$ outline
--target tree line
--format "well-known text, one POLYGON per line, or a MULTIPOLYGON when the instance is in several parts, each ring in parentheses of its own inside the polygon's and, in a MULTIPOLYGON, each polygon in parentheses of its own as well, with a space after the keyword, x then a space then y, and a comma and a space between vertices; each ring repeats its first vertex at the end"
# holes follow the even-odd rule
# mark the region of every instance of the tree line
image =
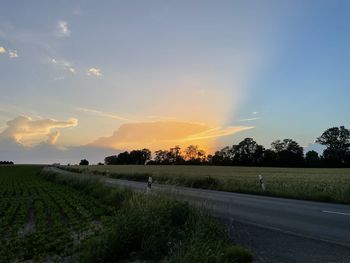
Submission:
POLYGON ((315 151, 308 151, 304 156, 304 149, 295 141, 291 139, 276 140, 271 143, 271 147, 267 149, 260 145, 252 138, 246 138, 237 144, 225 147, 211 155, 206 153, 196 145, 191 145, 183 150, 178 146, 173 147, 168 150, 161 150, 155 151, 153 158, 150 149, 134 150, 130 152, 126 151, 114 156, 109 156, 104 159, 104 163, 108 165, 122 164, 155 165, 226 165, 249 166, 267 166, 290 167, 350 167, 350 130, 345 128, 344 126, 328 128, 321 136, 316 139, 316 142, 326 147, 321 156, 315 151))
POLYGON ((0 165, 14 165, 14 162, 12 161, 0 161, 0 165))

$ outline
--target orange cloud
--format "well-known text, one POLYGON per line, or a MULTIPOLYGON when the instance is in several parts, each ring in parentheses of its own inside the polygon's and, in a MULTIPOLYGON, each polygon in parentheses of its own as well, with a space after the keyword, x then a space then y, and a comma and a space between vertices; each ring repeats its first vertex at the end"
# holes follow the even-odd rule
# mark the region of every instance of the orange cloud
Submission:
POLYGON ((119 129, 113 133, 113 135, 109 137, 102 137, 93 142, 92 145, 96 146, 120 149, 133 149, 146 147, 152 150, 165 149, 169 148, 175 145, 179 145, 183 147, 187 146, 190 144, 197 144, 206 149, 213 140, 215 138, 231 135, 241 131, 254 128, 249 126, 242 126, 221 128, 217 127, 213 128, 205 124, 186 122, 164 121, 160 121, 156 122, 136 123, 129 123, 121 125, 119 129))
POLYGON ((6 127, 0 134, 0 139, 11 139, 19 143, 25 144, 29 143, 34 140, 38 139, 42 141, 42 137, 47 137, 46 142, 50 144, 55 144, 59 136, 59 132, 58 129, 77 126, 79 120, 72 118, 65 121, 59 121, 52 119, 48 119, 34 120, 29 117, 25 116, 19 116, 11 120, 6 123, 6 127))

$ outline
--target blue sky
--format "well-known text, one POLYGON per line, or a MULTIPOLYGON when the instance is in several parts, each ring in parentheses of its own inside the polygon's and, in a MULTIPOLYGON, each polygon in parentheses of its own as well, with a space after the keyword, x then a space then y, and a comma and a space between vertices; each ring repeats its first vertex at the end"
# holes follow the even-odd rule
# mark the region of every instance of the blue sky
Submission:
POLYGON ((41 1, 22 2, 2 1, 0 11, 0 91, 0 139, 13 141, 28 148, 40 143, 47 143, 59 148, 73 146, 92 145, 100 147, 125 148, 147 146, 152 148, 189 143, 200 144, 210 151, 250 136, 267 147, 274 139, 293 138, 303 146, 310 144, 327 128, 341 125, 350 126, 349 114, 350 52, 350 1, 305 1, 57 1, 53 2, 41 1), (166 138, 162 137, 158 123, 178 130, 166 138), (141 135, 135 131, 145 122, 148 134, 141 135), (28 118, 18 120, 20 115, 28 118))

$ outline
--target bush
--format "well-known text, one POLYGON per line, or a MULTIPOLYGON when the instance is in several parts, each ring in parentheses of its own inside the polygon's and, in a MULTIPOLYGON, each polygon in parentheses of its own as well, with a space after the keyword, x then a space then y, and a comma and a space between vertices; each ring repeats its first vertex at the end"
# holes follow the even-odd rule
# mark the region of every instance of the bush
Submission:
POLYGON ((244 263, 251 262, 253 259, 253 257, 251 253, 247 250, 241 247, 237 246, 228 246, 224 251, 221 262, 228 263, 244 263))

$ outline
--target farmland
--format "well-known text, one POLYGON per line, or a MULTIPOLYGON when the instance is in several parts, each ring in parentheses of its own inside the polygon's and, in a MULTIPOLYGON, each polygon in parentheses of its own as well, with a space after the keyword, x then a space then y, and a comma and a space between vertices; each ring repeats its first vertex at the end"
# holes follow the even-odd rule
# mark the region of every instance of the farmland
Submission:
POLYGON ((24 261, 43 262, 134 262, 140 260, 178 262, 250 262, 252 258, 250 252, 238 246, 230 244, 226 231, 222 226, 204 212, 193 208, 186 203, 175 201, 159 196, 148 196, 123 189, 105 187, 97 181, 97 177, 74 177, 41 172, 42 166, 0 166, 0 247, 0 262, 20 262, 24 261))
POLYGON ((312 168, 280 168, 258 167, 201 166, 154 166, 121 165, 109 166, 77 166, 65 167, 71 170, 105 175, 115 178, 143 181, 147 179, 148 175, 152 175, 156 182, 191 187, 255 194, 263 194, 273 196, 320 201, 346 203, 350 203, 350 169, 312 168), (259 186, 258 179, 259 174, 263 175, 266 186, 266 192, 262 193, 259 186))
POLYGON ((0 167, 0 187, 1 191, 0 208, 0 229, 1 243, 0 262, 10 262, 14 260, 23 260, 27 259, 42 260, 50 258, 58 258, 68 256, 79 250, 82 241, 92 235, 96 235, 101 229, 102 219, 101 215, 111 215, 113 210, 100 204, 91 198, 79 196, 76 191, 61 185, 54 184, 37 176, 37 174, 42 168, 38 166, 18 166, 14 167, 0 167))

